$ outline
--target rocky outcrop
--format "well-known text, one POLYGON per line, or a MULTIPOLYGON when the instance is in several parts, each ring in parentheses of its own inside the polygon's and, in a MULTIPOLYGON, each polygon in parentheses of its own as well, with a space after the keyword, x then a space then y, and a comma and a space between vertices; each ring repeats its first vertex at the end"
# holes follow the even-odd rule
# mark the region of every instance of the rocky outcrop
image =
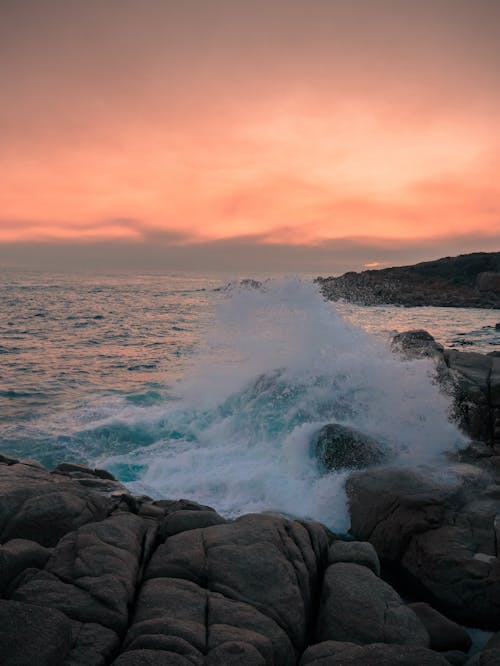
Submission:
POLYGON ((433 358, 438 357, 444 352, 444 348, 441 344, 437 343, 432 335, 423 329, 415 329, 396 334, 393 338, 391 347, 394 352, 397 352, 405 358, 433 358))
POLYGON ((323 293, 328 300, 344 300, 365 305, 380 304, 396 304, 410 306, 470 307, 489 308, 500 308, 500 251, 491 253, 476 253, 444 258, 434 261, 420 263, 415 265, 364 271, 359 273, 349 272, 339 277, 316 278, 323 293))
POLYGON ((453 392, 455 400, 457 418, 462 428, 474 439, 483 441, 493 445, 500 445, 500 357, 469 352, 461 352, 454 350, 445 350, 444 355, 444 360, 453 384, 453 392))
POLYGON ((491 473, 471 464, 456 464, 445 482, 431 480, 431 470, 421 472, 399 469, 376 469, 353 473, 346 483, 351 519, 351 530, 355 538, 371 542, 384 564, 418 587, 437 609, 461 623, 496 630, 500 619, 500 567, 498 531, 500 515, 500 478, 493 469, 491 473))
POLYGON ((0 464, 1 480, 6 492, 0 496, 2 538, 0 548, 1 575, 0 630, 2 666, 38 665, 53 666, 224 665, 273 665, 363 663, 444 665, 443 658, 428 648, 430 634, 418 616, 379 575, 380 565, 375 549, 367 543, 340 540, 320 524, 265 514, 248 515, 229 522, 209 508, 187 500, 158 500, 130 495, 125 488, 99 471, 65 465, 51 473, 37 465, 7 458, 0 464), (87 483, 93 479, 110 485, 87 483))
POLYGON ((454 417, 461 428, 474 440, 478 440, 493 446, 500 446, 500 356, 493 354, 484 354, 445 349, 425 330, 410 330, 395 335, 392 342, 392 349, 404 358, 433 358, 436 363, 436 375, 444 390, 452 395, 454 402, 454 417))
POLYGON ((353 428, 334 423, 323 426, 317 435, 313 444, 314 453, 321 464, 328 470, 353 469, 359 469, 381 463, 387 460, 387 454, 382 445, 372 437, 353 428))
POLYGON ((363 645, 375 643, 384 643, 425 647, 429 646, 429 636, 423 625, 412 610, 403 604, 401 598, 390 586, 375 575, 370 569, 356 563, 336 563, 329 566, 325 574, 317 623, 316 634, 317 642, 332 640, 363 645), (352 622, 353 617, 357 617, 356 622, 352 622))

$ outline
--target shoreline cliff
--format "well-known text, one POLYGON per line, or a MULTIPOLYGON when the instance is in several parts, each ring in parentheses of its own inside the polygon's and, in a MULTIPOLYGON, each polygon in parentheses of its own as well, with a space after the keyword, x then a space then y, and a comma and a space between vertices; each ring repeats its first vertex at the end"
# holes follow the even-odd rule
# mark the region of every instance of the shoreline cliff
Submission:
POLYGON ((338 277, 320 277, 316 279, 324 296, 329 300, 344 300, 363 305, 393 304, 407 306, 426 306, 500 309, 500 252, 481 252, 439 259, 414 265, 346 273, 338 277))

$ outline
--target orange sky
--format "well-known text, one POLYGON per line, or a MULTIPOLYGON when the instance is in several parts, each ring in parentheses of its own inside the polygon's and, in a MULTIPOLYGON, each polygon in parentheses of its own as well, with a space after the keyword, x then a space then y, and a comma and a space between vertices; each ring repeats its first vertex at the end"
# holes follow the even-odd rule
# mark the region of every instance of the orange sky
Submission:
POLYGON ((309 247, 362 239, 371 249, 355 263, 385 262, 384 245, 423 246, 432 254, 432 238, 469 239, 462 249, 500 250, 499 134, 500 5, 494 0, 431 0, 418 3, 400 0, 129 0, 3 0, 0 17, 0 244, 10 246, 34 242, 58 245, 129 241, 138 245, 193 246, 220 242, 309 247))

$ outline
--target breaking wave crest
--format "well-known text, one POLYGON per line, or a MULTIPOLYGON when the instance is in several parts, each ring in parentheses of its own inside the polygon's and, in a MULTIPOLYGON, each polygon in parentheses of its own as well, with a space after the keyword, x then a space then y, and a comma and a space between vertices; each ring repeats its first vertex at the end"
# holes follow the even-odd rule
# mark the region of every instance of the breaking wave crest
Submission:
POLYGON ((254 511, 273 511, 319 520, 336 529, 345 530, 348 524, 343 485, 347 472, 324 472, 311 452, 311 440, 325 423, 336 422, 356 428, 378 439, 392 454, 395 464, 414 466, 437 461, 443 453, 463 441, 463 437, 449 420, 450 404, 434 382, 432 361, 403 361, 390 351, 389 346, 343 319, 332 304, 324 302, 314 285, 297 280, 267 282, 256 288, 237 287, 221 292, 213 330, 194 357, 189 371, 175 388, 175 399, 138 406, 130 404, 85 432, 89 443, 104 432, 118 434, 116 446, 106 446, 107 455, 98 455, 98 462, 130 482, 134 490, 160 497, 187 497, 215 507, 219 512, 231 516, 254 511))

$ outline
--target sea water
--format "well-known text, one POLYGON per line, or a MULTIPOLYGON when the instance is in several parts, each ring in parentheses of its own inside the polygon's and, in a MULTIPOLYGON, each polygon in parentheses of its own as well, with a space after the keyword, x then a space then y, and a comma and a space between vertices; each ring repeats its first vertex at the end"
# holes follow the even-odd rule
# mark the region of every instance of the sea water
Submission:
POLYGON ((213 506, 227 517, 254 511, 272 511, 319 520, 338 530, 348 526, 344 485, 346 473, 325 472, 316 462, 311 442, 324 423, 336 422, 355 427, 378 439, 398 465, 436 465, 446 451, 464 444, 465 438, 450 420, 450 400, 438 389, 431 360, 404 361, 390 351, 390 339, 395 330, 426 327, 441 343, 474 351, 493 351, 500 343, 496 311, 435 308, 364 307, 325 302, 311 279, 283 278, 254 283, 188 274, 134 273, 96 276, 4 271, 0 289, 0 450, 25 458, 35 458, 50 467, 64 459, 107 468, 135 491, 155 497, 185 497, 213 506))

